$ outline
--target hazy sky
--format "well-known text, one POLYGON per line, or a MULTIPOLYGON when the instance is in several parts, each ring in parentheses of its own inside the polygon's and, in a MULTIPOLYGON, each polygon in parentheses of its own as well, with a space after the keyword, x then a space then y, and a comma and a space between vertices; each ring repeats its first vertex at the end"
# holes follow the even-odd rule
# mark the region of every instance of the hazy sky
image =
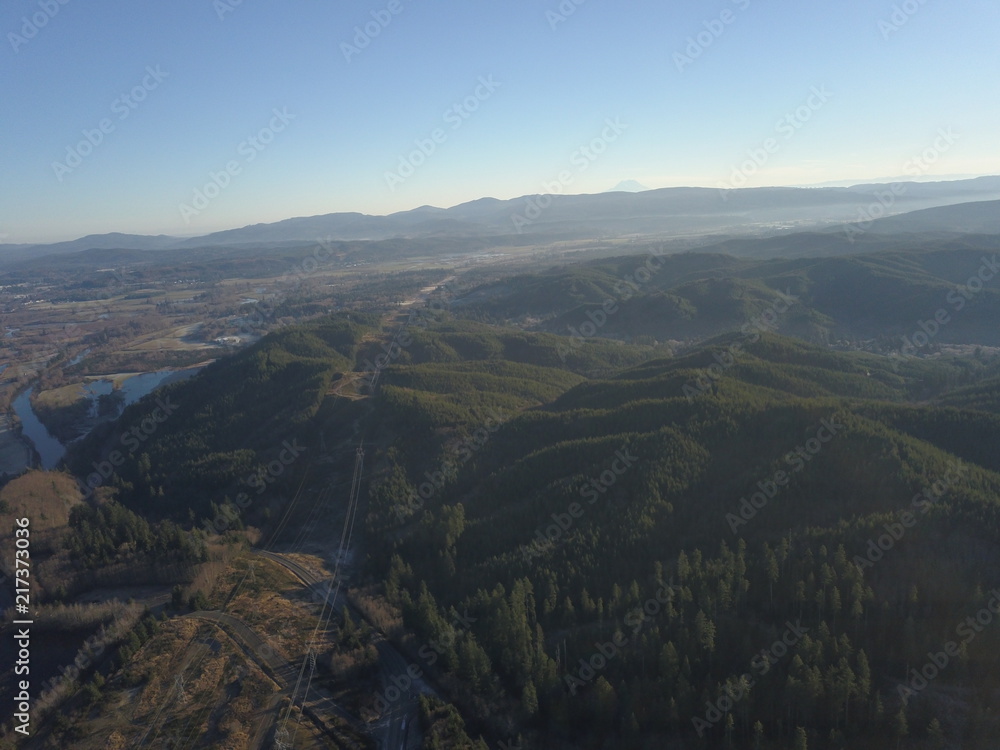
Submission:
POLYGON ((447 206, 484 196, 507 198, 535 192, 598 193, 631 178, 649 187, 796 184, 881 177, 1000 174, 1000 5, 994 0, 836 0, 716 0, 698 3, 657 0, 266 0, 5 0, 0 9, 0 104, 3 114, 0 144, 0 242, 52 241, 108 231, 192 234, 297 216, 346 211, 386 213, 427 204, 447 206))

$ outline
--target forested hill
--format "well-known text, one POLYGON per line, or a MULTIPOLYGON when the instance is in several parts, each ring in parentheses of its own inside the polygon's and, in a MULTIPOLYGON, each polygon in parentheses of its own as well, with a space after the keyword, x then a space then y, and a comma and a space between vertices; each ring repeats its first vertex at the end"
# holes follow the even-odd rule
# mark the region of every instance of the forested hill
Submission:
MULTIPOLYGON (((880 351, 898 350, 923 330, 918 322, 932 322, 939 310, 946 316, 926 342, 917 336, 916 349, 948 343, 1000 345, 1000 256, 1000 238, 994 236, 919 243, 912 240, 901 249, 862 256, 755 260, 709 252, 657 255, 655 246, 646 254, 566 265, 479 286, 451 305, 457 314, 489 322, 507 322, 566 335, 598 336, 631 340, 699 340, 757 322, 771 330, 821 343, 876 341, 880 351), (779 315, 765 318, 778 306, 779 315)), ((788 247, 798 255, 803 247, 788 247)), ((807 236, 805 245, 817 243, 807 236)))
POLYGON ((989 603, 1000 559, 1000 464, 991 448, 1000 442, 1000 418, 987 408, 997 398, 996 368, 973 361, 907 361, 895 371, 885 357, 839 354, 786 338, 728 335, 679 360, 653 360, 606 379, 581 381, 545 404, 516 413, 485 390, 470 404, 473 381, 493 362, 412 365, 389 369, 380 400, 388 420, 405 403, 388 469, 373 485, 368 527, 374 545, 371 564, 422 639, 454 645, 445 655, 446 668, 476 692, 465 707, 484 718, 516 698, 519 718, 538 747, 648 747, 741 747, 791 747, 801 726, 818 748, 922 747, 941 731, 963 738, 963 747, 981 747, 997 728, 986 704, 996 685, 997 632, 982 632, 962 642, 962 657, 930 687, 909 686, 910 673, 954 636, 955 626, 989 603), (474 625, 456 629, 450 612, 467 613, 474 625))
POLYGON ((368 456, 359 582, 400 610, 415 649, 430 642, 441 656, 425 666, 447 686, 472 736, 521 737, 525 747, 791 747, 805 735, 811 748, 929 748, 938 736, 960 739, 960 747, 985 748, 1000 728, 988 707, 996 689, 1000 631, 985 629, 957 637, 956 627, 988 606, 1000 580, 1000 461, 992 447, 1000 443, 1000 366, 986 357, 924 359, 837 352, 796 339, 753 331, 727 333, 674 358, 663 347, 631 345, 592 336, 581 341, 456 319, 444 313, 410 325, 405 340, 386 319, 341 315, 273 333, 254 346, 130 408, 117 425, 77 448, 80 472, 117 449, 122 428, 144 419, 158 398, 178 406, 113 480, 119 500, 132 510, 198 525, 254 482, 266 481, 290 444, 309 458, 291 463, 265 505, 254 505, 240 518, 267 529, 284 493, 308 481, 307 467, 365 440, 368 456), (922 685, 912 674, 951 640, 962 641, 937 679, 922 685), (386 366, 374 394, 368 364, 382 356, 386 366))
MULTIPOLYGON (((126 457, 106 481, 120 492, 120 499, 128 506, 149 515, 192 521, 217 516, 216 506, 231 502, 240 491, 256 493, 262 482, 269 487, 278 471, 267 467, 277 459, 283 476, 303 451, 295 448, 291 457, 284 444, 312 446, 330 418, 331 392, 354 368, 356 354, 365 336, 372 333, 379 319, 354 313, 278 330, 247 349, 210 366, 188 381, 173 384, 130 406, 115 423, 96 430, 73 449, 69 461, 77 477, 94 477, 95 469, 113 461, 115 452, 126 457)), ((338 410, 349 410, 349 404, 339 403, 338 410)), ((345 426, 339 421, 335 429, 351 429, 345 426)))
MULTIPOLYGON (((104 425, 74 447, 68 461, 76 476, 94 478, 96 485, 113 487, 127 506, 155 518, 195 521, 218 516, 220 506, 233 503, 241 491, 255 498, 263 488, 295 486, 288 477, 300 476, 306 465, 322 459, 328 447, 378 427, 367 423, 369 384, 380 356, 385 357, 383 322, 378 316, 344 313, 301 325, 280 329, 244 351, 214 363, 192 379, 166 387, 126 409, 116 423, 104 425), (115 454, 127 458, 114 465, 115 454)), ((456 370, 449 380, 439 382, 436 400, 443 413, 454 410, 453 402, 493 390, 497 395, 493 403, 513 412, 549 401, 590 376, 610 373, 650 359, 654 350, 597 339, 583 347, 569 347, 563 337, 496 328, 467 322, 445 323, 427 331, 427 324, 412 326, 410 346, 393 350, 395 364, 426 363, 431 379, 445 377, 434 366, 450 363, 456 370)), ((400 401, 389 418, 397 423, 419 418, 400 401)), ((260 507, 238 515, 259 523, 260 507)), ((390 386, 383 391, 387 399, 397 392, 390 386)), ((417 379, 419 369, 408 373, 417 379)))

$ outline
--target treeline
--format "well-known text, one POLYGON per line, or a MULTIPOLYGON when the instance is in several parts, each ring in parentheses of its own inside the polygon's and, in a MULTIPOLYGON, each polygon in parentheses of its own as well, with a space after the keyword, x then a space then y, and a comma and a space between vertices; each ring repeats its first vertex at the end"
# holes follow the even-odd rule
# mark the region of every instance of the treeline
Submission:
MULTIPOLYGON (((445 311, 432 307, 416 319, 408 329, 412 342, 396 351, 392 364, 417 364, 473 362, 516 363, 556 369, 590 377, 597 377, 618 372, 669 351, 611 341, 593 335, 573 337, 559 336, 548 333, 535 333, 488 325, 458 318, 454 306, 445 311)), ((381 351, 375 347, 369 354, 373 360, 381 351)))
POLYGON ((167 519, 153 524, 113 500, 96 507, 85 503, 75 506, 70 513, 69 528, 64 543, 73 560, 84 568, 93 569, 154 555, 161 564, 168 562, 194 563, 208 560, 204 540, 167 519))

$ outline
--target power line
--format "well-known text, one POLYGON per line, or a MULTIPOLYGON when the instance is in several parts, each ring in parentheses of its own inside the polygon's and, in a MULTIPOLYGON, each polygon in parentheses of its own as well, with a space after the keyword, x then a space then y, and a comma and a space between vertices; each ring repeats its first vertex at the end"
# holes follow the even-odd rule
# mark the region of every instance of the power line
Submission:
MULTIPOLYGON (((336 587, 328 585, 317 623, 309 642, 310 652, 315 646, 319 632, 326 629, 336 609, 336 605, 342 581, 340 570, 343 561, 348 553, 356 518, 364 463, 364 451, 363 444, 358 446, 356 453, 354 472, 349 500, 333 575, 336 587), (333 593, 331 603, 331 589, 333 593)), ((299 689, 303 682, 306 664, 310 659, 304 659, 292 693, 289 706, 280 726, 285 727, 298 699, 299 689)), ((302 696, 303 707, 308 696, 315 670, 314 665, 305 681, 305 687, 302 696)))

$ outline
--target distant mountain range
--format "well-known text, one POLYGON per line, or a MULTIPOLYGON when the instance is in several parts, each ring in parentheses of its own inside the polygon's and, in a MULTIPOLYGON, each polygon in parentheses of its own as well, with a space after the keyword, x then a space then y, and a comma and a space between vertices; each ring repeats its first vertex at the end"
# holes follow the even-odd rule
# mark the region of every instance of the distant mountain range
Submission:
POLYGON ((379 217, 357 213, 337 213, 248 226, 192 238, 119 234, 92 235, 68 242, 32 245, 0 245, 0 262, 95 249, 125 249, 150 251, 207 247, 251 247, 275 243, 429 238, 478 238, 522 235, 528 241, 619 236, 773 235, 791 230, 861 222, 860 230, 884 233, 915 232, 962 233, 999 231, 1000 175, 957 181, 861 185, 824 188, 761 188, 722 190, 707 188, 668 188, 631 193, 624 183, 611 192, 587 195, 531 195, 509 200, 484 198, 445 209, 427 206, 379 217))

